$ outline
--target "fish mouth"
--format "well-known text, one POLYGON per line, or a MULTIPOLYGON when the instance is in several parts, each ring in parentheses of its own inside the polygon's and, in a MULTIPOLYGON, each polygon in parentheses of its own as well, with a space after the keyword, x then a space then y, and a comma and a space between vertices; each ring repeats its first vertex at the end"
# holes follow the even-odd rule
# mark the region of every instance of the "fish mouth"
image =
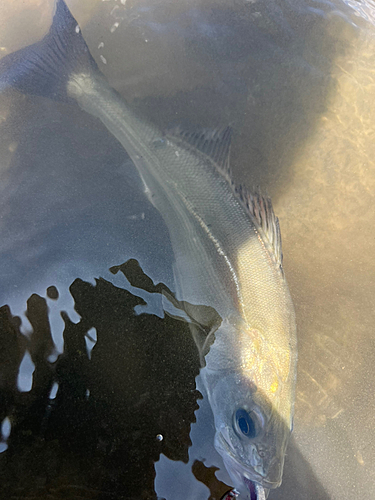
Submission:
POLYGON ((269 491, 268 489, 264 489, 263 486, 262 486, 255 482, 244 477, 244 481, 246 485, 248 488, 250 495, 250 500, 266 500, 268 496, 269 491))
MULTIPOLYGON (((262 486, 249 480, 246 480, 246 484, 248 488, 250 495, 250 500, 266 500, 268 497, 269 490, 265 490, 262 486)), ((240 494, 237 490, 233 489, 226 493, 225 493, 221 500, 235 500, 240 494)))
POLYGON ((280 485, 280 482, 272 482, 267 480, 253 469, 251 465, 245 465, 238 461, 233 452, 231 447, 221 433, 216 435, 215 444, 218 452, 219 452, 223 459, 228 472, 234 481, 240 479, 242 486, 246 485, 246 490, 250 495, 250 500, 266 500, 270 489, 274 489, 280 485))

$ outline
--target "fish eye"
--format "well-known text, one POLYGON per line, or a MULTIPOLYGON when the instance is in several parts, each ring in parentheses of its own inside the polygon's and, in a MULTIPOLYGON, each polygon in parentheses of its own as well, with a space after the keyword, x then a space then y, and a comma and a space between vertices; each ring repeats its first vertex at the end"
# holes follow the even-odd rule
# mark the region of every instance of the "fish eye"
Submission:
POLYGON ((235 424, 238 434, 239 432, 243 435, 251 439, 256 437, 257 431, 256 425, 253 417, 244 409, 238 409, 235 414, 235 424))

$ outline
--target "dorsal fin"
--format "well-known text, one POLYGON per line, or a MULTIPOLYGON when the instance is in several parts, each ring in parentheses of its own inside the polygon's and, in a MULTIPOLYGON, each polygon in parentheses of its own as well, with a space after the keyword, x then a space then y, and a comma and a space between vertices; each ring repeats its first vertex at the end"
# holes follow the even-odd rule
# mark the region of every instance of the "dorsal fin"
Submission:
POLYGON ((232 183, 235 193, 258 227, 257 228, 264 242, 269 245, 269 250, 275 258, 277 266, 282 270, 282 261, 283 257, 282 252, 282 246, 280 229, 279 225, 279 221, 273 210, 272 203, 270 198, 262 195, 258 190, 251 193, 242 185, 236 186, 232 183))
POLYGON ((232 130, 228 125, 227 127, 215 130, 209 129, 203 129, 198 132, 185 130, 181 127, 177 127, 166 134, 191 146, 202 153, 213 161, 220 174, 228 181, 234 194, 248 213, 258 230, 271 255, 274 259, 278 267, 282 270, 282 254, 281 237, 278 218, 275 216, 270 198, 262 195, 259 191, 249 192, 244 186, 236 184, 233 179, 230 168, 229 159, 232 130))
POLYGON ((229 126, 218 129, 202 129, 199 131, 190 131, 182 129, 183 128, 179 126, 169 131, 168 130, 167 135, 171 136, 175 139, 179 139, 192 146, 211 159, 225 176, 226 175, 230 174, 229 167, 229 158, 232 132, 232 128, 229 126))

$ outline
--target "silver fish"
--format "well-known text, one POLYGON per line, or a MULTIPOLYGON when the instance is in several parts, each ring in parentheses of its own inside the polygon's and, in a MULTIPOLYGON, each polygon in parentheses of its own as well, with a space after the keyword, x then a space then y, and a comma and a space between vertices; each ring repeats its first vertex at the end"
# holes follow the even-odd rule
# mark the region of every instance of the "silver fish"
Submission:
POLYGON ((123 98, 108 84, 92 57, 75 20, 63 0, 58 0, 51 29, 43 40, 3 59, 1 66, 0 89, 11 86, 23 92, 47 96, 55 100, 78 103, 83 110, 98 118, 123 146, 132 159, 144 183, 147 195, 161 214, 169 230, 175 258, 175 274, 179 297, 185 301, 212 306, 221 317, 221 323, 213 328, 204 342, 196 338, 202 361, 201 375, 213 413, 216 427, 215 446, 223 460, 238 493, 252 500, 266 499, 270 490, 281 484, 285 452, 292 427, 297 358, 295 314, 282 267, 281 240, 278 221, 274 214, 270 200, 258 194, 252 194, 234 184, 229 169, 230 129, 190 133, 179 130, 165 134, 132 112, 123 98))

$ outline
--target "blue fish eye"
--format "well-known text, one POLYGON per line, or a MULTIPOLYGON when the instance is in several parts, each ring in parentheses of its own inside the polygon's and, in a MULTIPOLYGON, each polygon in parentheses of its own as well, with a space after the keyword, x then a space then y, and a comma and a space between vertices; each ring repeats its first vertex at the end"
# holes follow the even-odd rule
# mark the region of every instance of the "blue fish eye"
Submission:
POLYGON ((254 420, 246 410, 242 409, 237 409, 235 416, 235 421, 238 429, 242 434, 250 439, 256 437, 257 432, 256 427, 254 420))

